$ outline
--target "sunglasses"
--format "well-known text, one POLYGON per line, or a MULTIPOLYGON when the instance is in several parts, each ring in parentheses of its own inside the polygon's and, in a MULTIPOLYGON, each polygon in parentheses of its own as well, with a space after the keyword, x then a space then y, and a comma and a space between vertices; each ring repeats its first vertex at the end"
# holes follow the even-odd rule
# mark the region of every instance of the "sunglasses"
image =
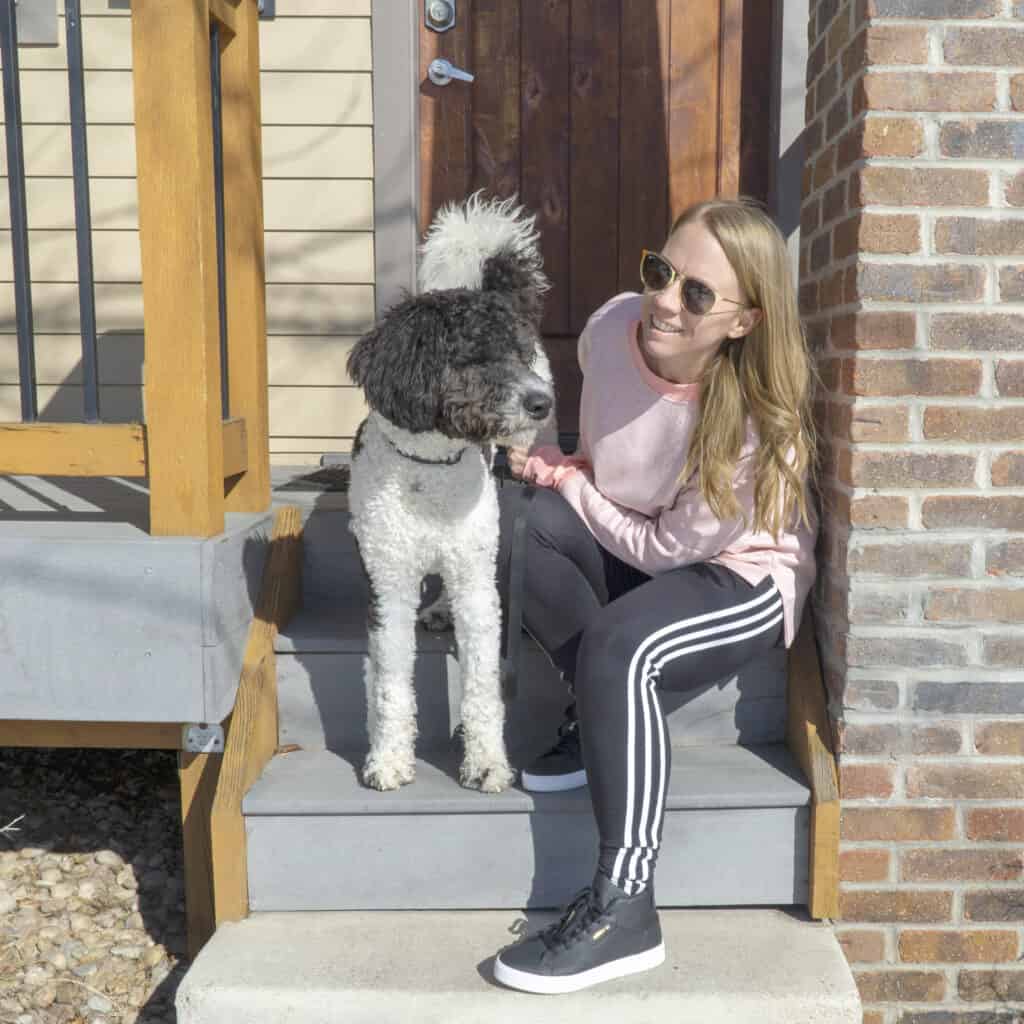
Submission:
POLYGON ((720 315, 728 311, 722 311, 718 314, 710 314, 718 299, 742 309, 752 308, 737 301, 721 297, 708 285, 703 281, 680 274, 670 262, 658 253, 644 249, 641 254, 640 275, 643 286, 653 292, 660 292, 674 285, 677 280, 682 282, 682 301, 686 310, 694 316, 720 315))

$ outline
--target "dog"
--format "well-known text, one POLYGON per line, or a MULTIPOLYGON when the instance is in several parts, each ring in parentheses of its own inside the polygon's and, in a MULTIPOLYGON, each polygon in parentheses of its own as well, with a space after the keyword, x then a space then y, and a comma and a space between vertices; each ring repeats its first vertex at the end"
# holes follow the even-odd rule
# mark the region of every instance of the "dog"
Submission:
POLYGON ((547 289, 534 222, 513 200, 484 200, 478 192, 463 203, 446 206, 431 225, 420 249, 419 294, 398 301, 354 347, 347 362, 349 377, 363 389, 370 412, 354 438, 349 489, 351 526, 370 586, 366 688, 369 703, 370 743, 362 774, 365 785, 387 791, 413 781, 415 770, 416 711, 413 684, 416 621, 423 576, 434 573, 442 576, 455 629, 462 684, 461 718, 464 752, 459 774, 462 785, 494 793, 507 788, 513 778, 504 743, 504 714, 499 667, 501 612, 496 582, 498 506, 492 466, 493 445, 526 446, 553 420, 554 396, 551 372, 539 337, 544 293, 547 289))

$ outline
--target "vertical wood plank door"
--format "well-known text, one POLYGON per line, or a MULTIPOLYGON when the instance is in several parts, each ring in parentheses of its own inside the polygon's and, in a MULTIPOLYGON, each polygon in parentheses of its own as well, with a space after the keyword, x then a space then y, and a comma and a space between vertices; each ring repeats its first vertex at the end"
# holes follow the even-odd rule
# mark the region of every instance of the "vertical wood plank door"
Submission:
MULTIPOLYGON (((660 247, 674 215, 694 201, 742 189, 740 150, 744 10, 753 0, 457 0, 456 27, 440 33, 427 27, 423 0, 417 0, 420 16, 419 120, 420 130, 420 229, 424 230, 440 206, 482 189, 488 196, 516 196, 538 219, 546 272, 553 284, 547 296, 543 328, 556 379, 561 430, 576 431, 580 387, 574 343, 588 316, 612 295, 638 288, 639 250, 660 247), (474 74, 475 81, 436 86, 426 71, 436 57, 474 74)), ((771 41, 761 40, 758 51, 766 55, 771 41)), ((757 0, 762 13, 771 0, 757 0)))

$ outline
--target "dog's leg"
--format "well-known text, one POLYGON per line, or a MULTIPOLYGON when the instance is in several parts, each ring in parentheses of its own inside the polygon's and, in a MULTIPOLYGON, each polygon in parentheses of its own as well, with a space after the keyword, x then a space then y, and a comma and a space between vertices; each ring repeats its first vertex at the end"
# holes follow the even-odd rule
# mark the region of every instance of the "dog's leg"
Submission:
POLYGON ((363 780, 367 785, 380 790, 391 790, 412 781, 415 773, 416 704, 413 683, 418 579, 385 570, 376 573, 371 579, 372 594, 368 626, 369 652, 366 665, 366 692, 369 703, 370 747, 363 769, 363 780))
POLYGON ((445 575, 454 618, 462 686, 461 715, 465 746, 464 760, 460 770, 460 781, 466 786, 488 792, 499 792, 512 783, 513 773, 508 761, 504 740, 504 706, 501 694, 499 665, 501 616, 499 599, 493 576, 493 563, 480 565, 474 558, 473 563, 451 568, 445 575))

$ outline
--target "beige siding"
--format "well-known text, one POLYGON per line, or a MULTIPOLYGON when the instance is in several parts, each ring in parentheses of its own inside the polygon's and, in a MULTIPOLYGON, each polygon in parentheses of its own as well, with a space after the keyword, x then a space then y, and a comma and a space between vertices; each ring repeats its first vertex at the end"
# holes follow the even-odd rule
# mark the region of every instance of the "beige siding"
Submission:
MULTIPOLYGON (((277 0, 277 20, 261 24, 264 185, 272 452, 276 462, 314 461, 321 452, 344 450, 365 411, 360 393, 349 384, 344 365, 354 339, 372 323, 374 313, 373 176, 370 0, 277 0)), ((90 183, 102 415, 114 421, 142 418, 142 315, 131 71, 130 12, 119 0, 83 0, 90 183)), ((76 419, 82 411, 79 320, 66 68, 62 22, 59 47, 21 50, 21 80, 39 405, 45 418, 76 419)), ((19 419, 15 309, 7 183, 0 180, 0 421, 19 419)), ((0 175, 6 176, 6 151, 0 144, 0 175)))

